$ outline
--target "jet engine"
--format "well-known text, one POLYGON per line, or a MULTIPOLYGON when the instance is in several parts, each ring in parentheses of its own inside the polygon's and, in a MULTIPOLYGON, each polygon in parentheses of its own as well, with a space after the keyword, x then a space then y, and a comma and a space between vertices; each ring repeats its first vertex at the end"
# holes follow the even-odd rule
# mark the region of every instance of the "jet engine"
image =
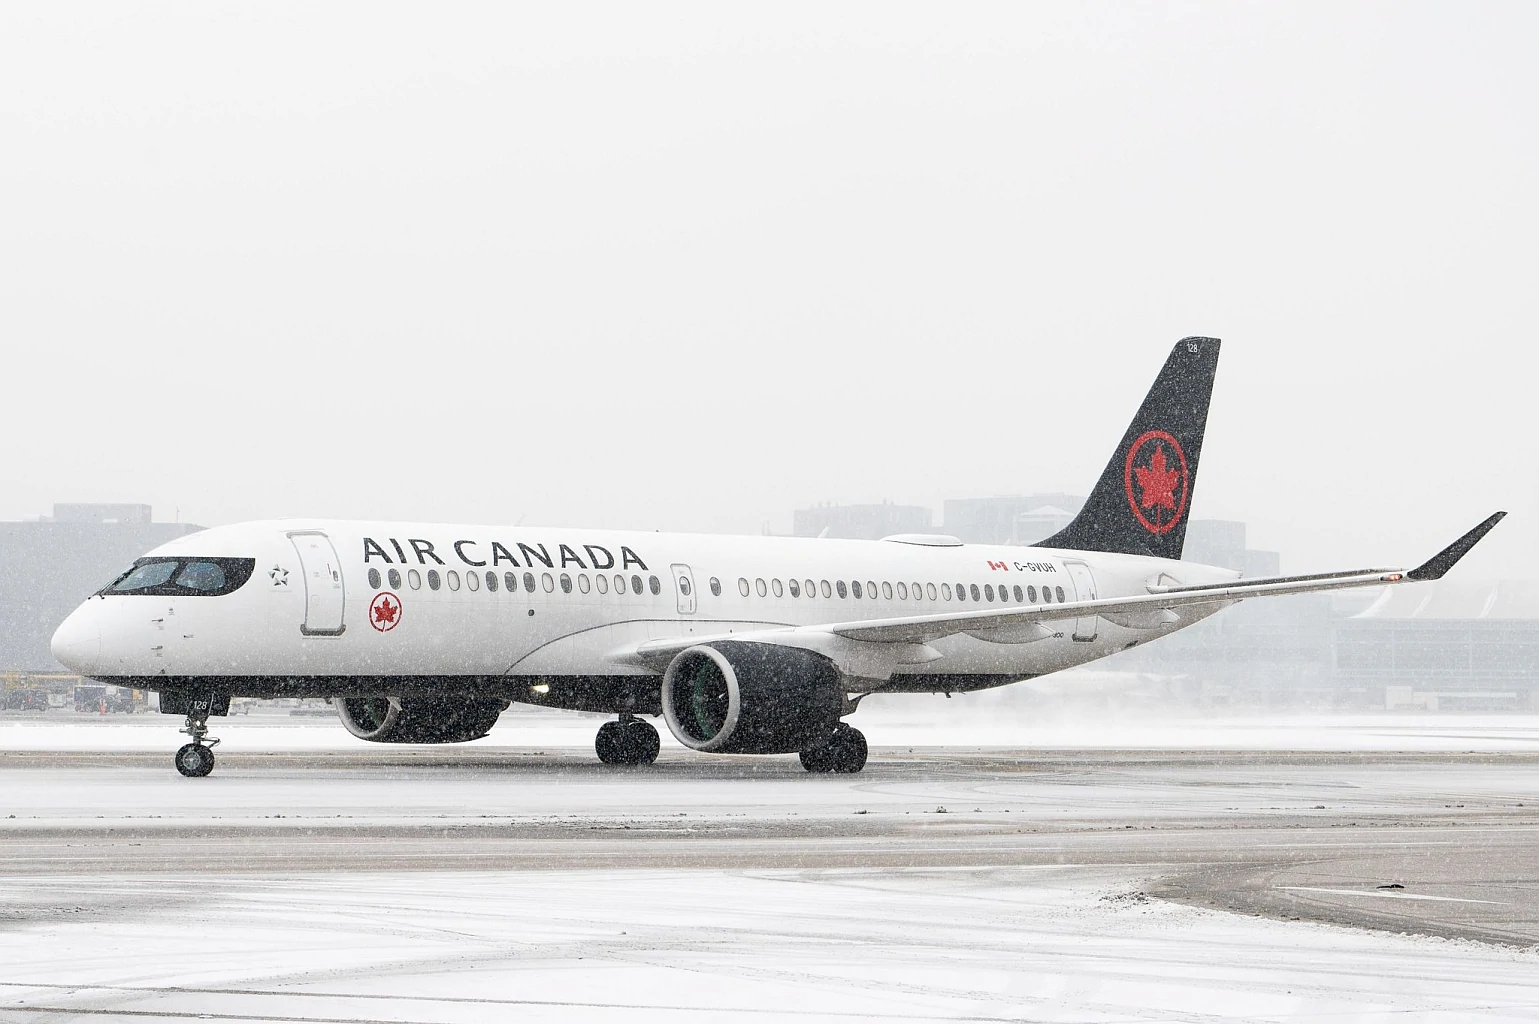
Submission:
POLYGON ((352 735, 368 741, 391 743, 447 743, 474 740, 487 734, 508 705, 506 701, 457 695, 433 695, 403 698, 389 697, 357 697, 335 698, 333 702, 343 725, 352 735))
POLYGON ((661 688, 663 714, 673 735, 687 747, 705 752, 769 754, 795 752, 826 741, 838 724, 845 697, 838 670, 828 659, 813 652, 772 644, 747 641, 719 641, 686 649, 672 660, 665 672, 661 688))

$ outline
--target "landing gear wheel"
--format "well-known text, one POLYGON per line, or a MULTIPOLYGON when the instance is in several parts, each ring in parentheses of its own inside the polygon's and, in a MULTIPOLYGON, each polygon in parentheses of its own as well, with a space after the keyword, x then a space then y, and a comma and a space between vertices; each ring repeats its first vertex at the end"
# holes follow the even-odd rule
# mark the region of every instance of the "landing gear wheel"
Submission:
POLYGON ((851 774, 860 772, 866 764, 868 753, 868 744, 862 732, 842 722, 836 729, 834 739, 830 745, 835 751, 834 772, 851 774))
POLYGON ((649 765, 655 762, 660 751, 660 736, 655 727, 644 721, 637 719, 625 724, 628 730, 633 758, 629 763, 637 765, 649 765))
POLYGON ((654 763, 660 750, 660 738, 656 729, 647 722, 632 718, 609 722, 600 727, 595 740, 595 752, 603 764, 640 766, 654 763))
POLYGON ((182 746, 176 754, 174 759, 177 770, 186 777, 201 778, 210 774, 215 764, 214 752, 208 747, 198 743, 189 743, 182 746))
POLYGON ((868 747, 864 736, 858 729, 841 722, 835 728, 830 738, 822 743, 804 748, 799 755, 803 767, 810 773, 859 773, 867 761, 868 747))

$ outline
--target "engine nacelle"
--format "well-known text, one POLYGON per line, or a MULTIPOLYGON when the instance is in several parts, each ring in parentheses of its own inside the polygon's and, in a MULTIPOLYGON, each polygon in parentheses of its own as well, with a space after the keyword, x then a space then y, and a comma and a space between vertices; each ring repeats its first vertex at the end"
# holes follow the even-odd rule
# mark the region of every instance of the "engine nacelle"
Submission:
POLYGON ((806 650, 750 641, 718 641, 686 649, 675 657, 666 670, 661 687, 661 702, 666 722, 675 738, 692 749, 719 753, 790 753, 827 738, 838 723, 845 697, 838 670, 827 658, 806 650))
POLYGON ((335 698, 333 702, 343 725, 352 735, 371 742, 432 744, 470 741, 486 735, 508 705, 506 701, 457 695, 401 697, 357 697, 335 698))

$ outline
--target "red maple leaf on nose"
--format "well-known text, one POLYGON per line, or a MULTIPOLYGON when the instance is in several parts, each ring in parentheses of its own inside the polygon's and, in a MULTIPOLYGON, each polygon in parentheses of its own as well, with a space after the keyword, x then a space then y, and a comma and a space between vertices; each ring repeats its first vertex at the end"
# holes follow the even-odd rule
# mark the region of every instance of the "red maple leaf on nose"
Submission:
POLYGON ((1174 469, 1168 469, 1163 447, 1156 442, 1155 451, 1148 467, 1135 466, 1133 470, 1142 493, 1141 504, 1144 508, 1162 507, 1174 512, 1176 508, 1175 488, 1180 480, 1180 473, 1174 469))
POLYGON ((397 605, 394 605, 387 599, 374 608, 375 621, 382 623, 394 623, 399 609, 397 605))

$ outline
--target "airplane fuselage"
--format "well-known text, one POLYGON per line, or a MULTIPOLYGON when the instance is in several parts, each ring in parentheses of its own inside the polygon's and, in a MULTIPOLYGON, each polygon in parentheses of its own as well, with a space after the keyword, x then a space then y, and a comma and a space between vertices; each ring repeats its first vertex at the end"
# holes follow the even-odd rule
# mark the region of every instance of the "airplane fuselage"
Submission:
MULTIPOLYGON (((159 690, 212 689, 242 696, 336 696, 452 690, 575 709, 654 712, 659 673, 629 654, 651 639, 761 632, 770 629, 984 609, 1005 609, 1148 593, 1149 585, 1219 582, 1236 576, 1228 570, 1144 556, 995 545, 938 544, 934 538, 863 541, 373 522, 284 520, 230 525, 179 538, 139 561, 211 559, 232 577, 250 571, 244 582, 225 593, 115 592, 110 588, 83 605, 61 629, 56 645, 83 673, 105 681, 159 690)), ((998 685, 1082 664, 1172 632, 1222 607, 1218 602, 1133 628, 1091 614, 1023 643, 958 634, 938 639, 914 663, 891 665, 889 674, 849 678, 850 691, 960 691, 998 685)))

